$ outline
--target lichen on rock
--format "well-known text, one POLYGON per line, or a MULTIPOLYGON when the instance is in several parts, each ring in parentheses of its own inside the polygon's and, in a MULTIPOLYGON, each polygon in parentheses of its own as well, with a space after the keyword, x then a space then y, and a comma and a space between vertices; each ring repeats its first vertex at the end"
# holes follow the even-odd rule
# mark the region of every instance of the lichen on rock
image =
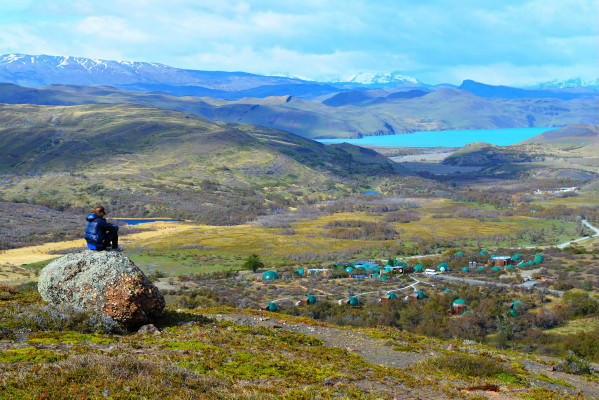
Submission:
POLYGON ((125 325, 127 329, 132 330, 149 323, 154 319, 160 316, 165 306, 165 300, 159 290, 127 256, 117 252, 107 252, 85 251, 80 253, 72 253, 58 259, 49 264, 42 270, 38 282, 38 290, 42 298, 49 303, 55 305, 68 305, 83 309, 94 310, 125 325))

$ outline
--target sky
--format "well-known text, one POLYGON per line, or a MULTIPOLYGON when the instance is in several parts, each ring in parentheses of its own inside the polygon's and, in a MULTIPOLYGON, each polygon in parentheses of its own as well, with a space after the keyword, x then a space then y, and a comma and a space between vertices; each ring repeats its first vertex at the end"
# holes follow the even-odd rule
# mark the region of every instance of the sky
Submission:
POLYGON ((203 70, 242 71, 266 75, 286 75, 322 81, 345 79, 359 73, 386 73, 397 71, 429 84, 459 84, 466 78, 490 84, 525 86, 541 82, 578 77, 593 81, 599 76, 599 0, 300 0, 256 1, 213 0, 0 0, 0 54, 60 55, 112 60, 156 62, 175 67, 203 70))

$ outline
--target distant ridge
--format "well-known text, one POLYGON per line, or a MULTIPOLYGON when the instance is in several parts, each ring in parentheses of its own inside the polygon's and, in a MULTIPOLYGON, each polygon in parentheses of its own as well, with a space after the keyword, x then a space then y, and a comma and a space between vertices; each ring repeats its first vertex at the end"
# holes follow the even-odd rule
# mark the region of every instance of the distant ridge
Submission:
POLYGON ((0 82, 11 83, 23 86, 37 88, 55 84, 100 85, 144 92, 162 92, 179 96, 208 96, 234 100, 246 97, 259 97, 289 95, 311 98, 341 91, 331 85, 291 78, 274 76, 265 76, 241 72, 205 71, 176 68, 156 63, 102 60, 78 57, 62 56, 10 54, 0 56, 0 82))
POLYGON ((562 100, 570 100, 583 97, 597 97, 597 91, 582 92, 576 92, 560 90, 544 89, 523 89, 506 86, 501 85, 497 86, 480 83, 472 80, 465 80, 459 87, 459 89, 466 90, 480 97, 493 98, 520 99, 518 98, 554 98, 562 100))
MULTIPOLYGON (((482 98, 464 90, 456 89, 441 89, 422 96, 406 99, 391 99, 378 97, 358 103, 335 108, 316 101, 310 101, 292 96, 274 96, 263 98, 249 98, 233 101, 210 98, 187 97, 183 98, 159 93, 140 93, 105 87, 91 86, 54 85, 39 89, 27 88, 0 82, 0 103, 54 105, 75 105, 97 103, 132 103, 179 111, 204 117, 210 120, 270 127, 310 138, 342 138, 436 130, 458 129, 487 129, 529 127, 554 127, 578 123, 597 124, 599 112, 596 99, 579 99, 567 102, 555 99, 504 99, 482 98)), ((377 91, 382 95, 387 92, 377 91)))
MULTIPOLYGON (((109 86, 125 90, 149 93, 159 92, 179 96, 211 97, 228 100, 239 100, 247 97, 258 98, 289 95, 308 100, 321 100, 346 91, 367 91, 379 89, 390 93, 394 92, 435 91, 452 85, 428 85, 412 77, 396 71, 388 73, 362 73, 338 78, 340 82, 319 82, 284 76, 266 76, 243 72, 207 71, 176 68, 159 63, 104 60, 65 56, 12 54, 0 55, 0 83, 11 83, 21 86, 36 88, 57 84, 109 86)), ((597 89, 590 87, 569 87, 578 83, 587 84, 581 80, 562 83, 555 81, 553 87, 545 89, 522 89, 505 86, 492 86, 466 79, 459 88, 482 97, 498 97, 511 99, 526 98, 554 98, 562 100, 597 97, 597 89)), ((403 98, 401 93, 385 99, 403 98)), ((376 104, 382 99, 373 99, 376 104)))

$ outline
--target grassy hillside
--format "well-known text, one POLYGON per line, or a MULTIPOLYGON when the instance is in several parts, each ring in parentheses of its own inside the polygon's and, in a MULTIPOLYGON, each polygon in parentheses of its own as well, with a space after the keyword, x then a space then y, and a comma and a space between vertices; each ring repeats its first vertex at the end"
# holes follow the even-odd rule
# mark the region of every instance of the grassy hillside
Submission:
POLYGON ((70 107, 26 105, 0 105, 0 134, 3 144, 4 157, 0 158, 0 171, 4 176, 0 188, 3 200, 34 203, 60 209, 84 209, 97 202, 103 202, 126 215, 169 215, 215 222, 214 218, 239 222, 273 208, 291 205, 314 198, 334 197, 359 190, 359 186, 376 182, 376 176, 393 176, 398 172, 391 162, 373 151, 349 145, 327 146, 284 132, 250 126, 211 122, 197 116, 132 104, 102 104, 70 107))
POLYGON ((552 130, 524 141, 523 143, 556 144, 568 144, 580 146, 595 145, 599 144, 599 125, 581 124, 573 124, 559 129, 552 130))
POLYGON ((443 160, 441 164, 460 166, 471 166, 490 167, 502 163, 524 162, 532 160, 532 157, 524 152, 515 150, 508 147, 501 147, 485 143, 471 143, 452 154, 443 160))
POLYGON ((383 398, 422 399, 449 399, 518 398, 542 400, 591 398, 598 392, 593 376, 583 377, 564 372, 546 372, 557 362, 511 351, 505 353, 480 344, 433 339, 392 328, 341 328, 307 318, 299 318, 273 313, 228 308, 181 310, 167 309, 164 317, 156 323, 160 329, 153 333, 126 334, 107 321, 99 321, 93 313, 56 308, 43 303, 33 287, 18 289, 2 286, 0 317, 0 365, 2 372, 0 399, 40 399, 100 398, 245 399, 383 398))
POLYGON ((21 88, 10 84, 0 84, 0 103, 27 103, 57 105, 66 105, 96 103, 133 103, 180 111, 204 117, 212 120, 263 126, 288 131, 308 138, 333 137, 357 137, 364 135, 403 133, 418 131, 456 129, 488 129, 497 128, 562 126, 575 123, 597 124, 599 112, 596 99, 584 99, 565 101, 554 99, 514 99, 482 98, 462 90, 444 89, 415 98, 387 97, 380 101, 343 105, 334 107, 318 102, 302 100, 290 96, 259 98, 248 98, 235 101, 192 97, 178 97, 157 93, 153 94, 130 92, 107 88, 55 85, 40 89, 21 88))

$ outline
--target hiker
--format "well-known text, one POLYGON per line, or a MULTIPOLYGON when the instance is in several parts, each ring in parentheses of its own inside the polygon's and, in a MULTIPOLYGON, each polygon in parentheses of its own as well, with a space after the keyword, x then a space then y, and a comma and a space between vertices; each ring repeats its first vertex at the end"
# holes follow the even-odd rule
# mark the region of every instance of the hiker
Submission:
POLYGON ((86 239, 88 247, 91 250, 103 251, 104 250, 120 251, 124 250, 118 245, 118 226, 108 223, 104 217, 107 214, 103 206, 99 206, 94 209, 90 209, 90 213, 85 217, 88 222, 84 237, 86 239))

